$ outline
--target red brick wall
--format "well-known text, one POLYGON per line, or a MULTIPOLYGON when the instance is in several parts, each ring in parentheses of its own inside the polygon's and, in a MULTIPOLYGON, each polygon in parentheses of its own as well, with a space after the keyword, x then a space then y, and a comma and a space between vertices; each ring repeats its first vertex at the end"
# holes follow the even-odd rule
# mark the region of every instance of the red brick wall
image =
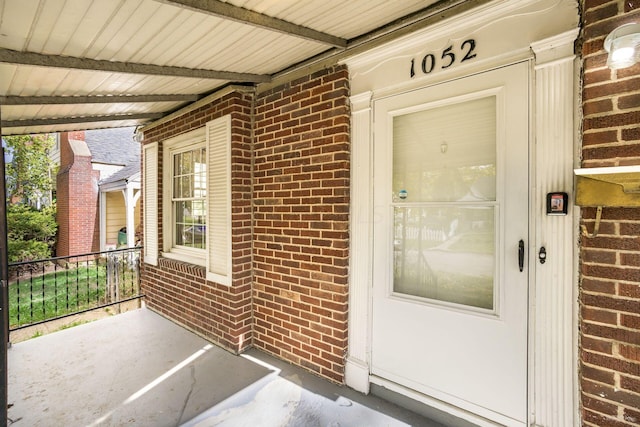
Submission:
MULTIPOLYGON (((236 352, 254 345, 336 381, 342 381, 347 341, 347 289, 349 186, 349 139, 348 74, 345 66, 324 70, 260 94, 256 100, 254 129, 252 134, 253 95, 234 93, 145 132, 145 143, 158 142, 161 153, 163 140, 202 126, 208 121, 232 113, 232 202, 233 284, 229 287, 206 281, 204 268, 160 257, 158 267, 143 264, 142 285, 149 307, 236 352)), ((162 248, 162 212, 159 212, 160 244, 162 248)), ((158 193, 162 198, 162 183, 158 193)))
MULTIPOLYGON (((146 264, 142 265, 141 285, 149 307, 213 341, 235 352, 239 352, 252 344, 251 284, 251 159, 253 94, 232 93, 216 101, 149 130, 144 133, 144 143, 159 142, 159 158, 162 162, 162 141, 166 139, 203 126, 209 121, 230 114, 232 119, 231 140, 232 169, 232 252, 233 274, 231 287, 205 280, 205 268, 161 258, 157 267, 146 264)), ((158 212, 159 246, 162 249, 162 209, 158 212)), ((162 182, 158 182, 159 205, 162 206, 162 182)), ((159 176, 162 177, 162 164, 159 164, 159 176)))
MULTIPOLYGON (((610 208, 603 209, 599 235, 593 238, 582 237, 581 245, 580 284, 580 354, 581 396, 583 424, 587 426, 639 426, 640 420, 640 208, 610 208)), ((583 167, 640 165, 640 65, 616 71, 606 68, 607 55, 603 47, 604 38, 616 27, 627 22, 640 22, 640 1, 583 0, 584 42, 582 49, 584 59, 583 118, 583 167)), ((582 224, 593 230, 596 209, 591 207, 582 209, 582 224)))
POLYGON ((347 341, 348 241, 350 124, 348 71, 344 66, 321 71, 260 94, 256 102, 256 112, 254 168, 254 345, 336 381, 342 382, 347 341))
POLYGON ((60 140, 60 153, 61 163, 59 172, 57 176, 57 211, 58 233, 56 252, 57 256, 73 255, 99 251, 99 227, 98 218, 99 188, 99 172, 92 169, 91 156, 79 154, 73 151, 69 144, 69 138, 84 141, 84 132, 61 133, 60 140))

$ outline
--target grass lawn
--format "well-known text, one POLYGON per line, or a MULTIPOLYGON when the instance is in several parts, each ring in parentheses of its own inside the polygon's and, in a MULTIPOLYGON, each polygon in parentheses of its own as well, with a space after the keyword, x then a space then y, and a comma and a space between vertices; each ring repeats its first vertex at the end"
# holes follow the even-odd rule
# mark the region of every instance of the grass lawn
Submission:
MULTIPOLYGON (((102 265, 90 265, 77 268, 60 270, 42 275, 24 276, 18 281, 9 284, 9 319, 11 328, 31 324, 98 306, 107 303, 106 287, 107 281, 106 268, 102 265)), ((119 271, 121 286, 120 297, 132 296, 137 290, 137 281, 132 271, 119 271)))

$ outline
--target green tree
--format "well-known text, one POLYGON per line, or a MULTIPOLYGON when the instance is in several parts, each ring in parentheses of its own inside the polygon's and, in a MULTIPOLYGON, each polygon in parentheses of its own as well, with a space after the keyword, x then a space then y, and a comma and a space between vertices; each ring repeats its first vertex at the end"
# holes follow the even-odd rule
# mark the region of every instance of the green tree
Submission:
POLYGON ((10 203, 24 203, 39 206, 39 202, 45 197, 51 203, 53 164, 49 156, 50 151, 55 145, 55 136, 48 134, 28 135, 8 136, 3 138, 5 143, 7 152, 10 158, 6 165, 6 174, 7 196, 10 203))
POLYGON ((7 157, 5 175, 6 179, 8 244, 8 252, 9 262, 15 262, 47 258, 51 256, 54 245, 57 228, 55 217, 55 206, 52 197, 54 166, 49 156, 50 150, 54 147, 55 139, 54 135, 46 134, 42 135, 29 135, 9 136, 2 138, 6 147, 7 157), (41 203, 46 199, 47 203, 41 203))

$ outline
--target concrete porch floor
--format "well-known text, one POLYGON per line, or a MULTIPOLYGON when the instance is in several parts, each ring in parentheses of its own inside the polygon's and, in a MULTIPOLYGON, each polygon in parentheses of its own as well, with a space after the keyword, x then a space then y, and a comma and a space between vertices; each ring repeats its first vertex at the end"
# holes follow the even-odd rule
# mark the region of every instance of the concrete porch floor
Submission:
POLYGON ((330 383, 287 363, 256 350, 237 356, 217 347, 152 311, 143 308, 19 343, 10 347, 8 369, 9 425, 16 427, 87 426, 215 426, 342 426, 421 426, 436 427, 440 424, 374 396, 366 396, 348 388, 330 383))

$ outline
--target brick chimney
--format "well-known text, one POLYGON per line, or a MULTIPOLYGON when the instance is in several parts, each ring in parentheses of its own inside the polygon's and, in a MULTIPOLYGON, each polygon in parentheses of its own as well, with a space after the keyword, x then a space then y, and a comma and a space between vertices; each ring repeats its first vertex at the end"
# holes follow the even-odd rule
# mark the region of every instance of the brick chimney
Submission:
POLYGON ((65 132, 60 134, 60 166, 57 178, 57 217, 58 227, 57 256, 75 255, 92 252, 99 250, 99 220, 98 216, 99 190, 98 186, 100 177, 99 171, 93 170, 91 154, 85 141, 85 134, 83 130, 76 132, 65 132))

